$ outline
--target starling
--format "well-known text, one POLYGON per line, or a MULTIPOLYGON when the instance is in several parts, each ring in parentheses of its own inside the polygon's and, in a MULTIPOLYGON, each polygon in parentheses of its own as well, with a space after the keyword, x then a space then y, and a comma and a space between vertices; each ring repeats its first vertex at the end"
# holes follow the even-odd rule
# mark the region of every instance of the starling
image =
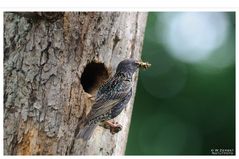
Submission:
POLYGON ((104 84, 100 87, 97 93, 96 98, 91 110, 84 121, 84 123, 82 129, 81 127, 79 132, 76 136, 76 138, 81 138, 84 140, 89 140, 92 135, 93 132, 97 125, 98 125, 102 122, 104 122, 114 118, 119 115, 126 106, 130 99, 132 95, 132 79, 133 75, 139 67, 141 67, 146 68, 150 66, 150 64, 141 62, 131 59, 127 59, 120 62, 117 67, 115 75, 111 78, 104 84))

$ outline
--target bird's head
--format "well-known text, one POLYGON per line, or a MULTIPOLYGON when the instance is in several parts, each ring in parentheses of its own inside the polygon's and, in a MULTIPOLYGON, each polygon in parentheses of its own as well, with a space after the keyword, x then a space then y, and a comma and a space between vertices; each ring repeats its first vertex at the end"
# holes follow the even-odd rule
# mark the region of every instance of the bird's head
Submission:
POLYGON ((131 74, 132 75, 133 75, 135 71, 139 68, 145 68, 145 69, 151 66, 149 63, 144 63, 144 62, 132 59, 128 59, 121 61, 118 65, 116 71, 116 73, 121 73, 119 72, 125 73, 126 73, 126 72, 131 74))

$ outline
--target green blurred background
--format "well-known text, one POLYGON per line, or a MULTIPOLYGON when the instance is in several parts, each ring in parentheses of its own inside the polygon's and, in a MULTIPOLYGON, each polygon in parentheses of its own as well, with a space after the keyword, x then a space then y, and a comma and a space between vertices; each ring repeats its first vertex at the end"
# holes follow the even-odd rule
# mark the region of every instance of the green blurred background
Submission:
POLYGON ((209 155, 218 150, 221 152, 216 154, 226 155, 235 154, 235 12, 164 12, 158 13, 154 12, 149 14, 146 29, 142 55, 142 59, 152 64, 151 68, 145 71, 140 71, 129 135, 126 151, 126 155, 209 155))

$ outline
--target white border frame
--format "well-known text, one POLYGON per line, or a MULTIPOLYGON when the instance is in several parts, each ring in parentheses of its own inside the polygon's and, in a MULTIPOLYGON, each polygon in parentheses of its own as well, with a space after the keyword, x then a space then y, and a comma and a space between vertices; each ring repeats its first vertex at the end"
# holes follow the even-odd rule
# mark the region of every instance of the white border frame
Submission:
MULTIPOLYGON (((0 126, 0 137, 2 141, 0 144, 0 151, 1 157, 3 154, 3 50, 3 12, 8 11, 143 11, 141 12, 148 11, 201 11, 229 11, 236 12, 236 44, 237 44, 238 35, 239 17, 238 19, 239 13, 238 0, 173 0, 163 0, 163 2, 160 0, 131 0, 133 1, 125 0, 64 0, 37 0, 1 0, 0 13, 0 46, 1 50, 0 57, 0 102, 2 106, 0 110, 0 119, 1 117, 0 126), (145 2, 138 2, 143 1, 145 2)), ((236 156, 122 156, 119 158, 142 158, 146 157, 155 158, 178 158, 185 159, 194 158, 209 158, 218 159, 237 158, 239 151, 237 145, 239 144, 239 140, 237 136, 236 139, 236 156)), ((236 82, 239 77, 238 64, 239 58, 237 55, 238 50, 238 46, 236 45, 236 82)), ((239 117, 237 116, 239 112, 237 108, 238 102, 236 102, 236 136, 238 135, 238 125, 239 117)), ((93 158, 92 156, 66 156, 71 158, 93 158)), ((5 158, 26 158, 23 156, 2 156, 5 158)), ((57 157, 55 156, 27 156, 30 157, 53 158, 57 157)), ((239 86, 236 83, 236 96, 237 98, 239 86)), ((94 156, 94 158, 101 158, 100 156, 94 156)), ((64 156, 57 156, 59 158, 66 157, 64 156)))

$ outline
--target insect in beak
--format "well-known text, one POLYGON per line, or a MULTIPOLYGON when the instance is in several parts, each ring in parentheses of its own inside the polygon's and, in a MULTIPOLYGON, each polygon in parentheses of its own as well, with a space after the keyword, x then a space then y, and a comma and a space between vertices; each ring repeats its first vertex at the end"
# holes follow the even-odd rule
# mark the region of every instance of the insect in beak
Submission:
POLYGON ((144 69, 148 69, 151 65, 150 63, 141 61, 137 61, 135 62, 138 66, 139 67, 144 69))

